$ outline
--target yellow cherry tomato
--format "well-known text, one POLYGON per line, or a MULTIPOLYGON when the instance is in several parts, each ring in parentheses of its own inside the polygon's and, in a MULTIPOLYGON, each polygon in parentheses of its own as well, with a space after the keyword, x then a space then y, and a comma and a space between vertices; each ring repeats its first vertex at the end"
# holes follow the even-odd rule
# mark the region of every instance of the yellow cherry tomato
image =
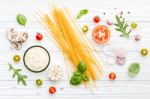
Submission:
POLYGON ((19 55, 14 55, 13 58, 14 62, 19 62, 21 58, 20 57, 19 55))
POLYGON ((131 23, 131 29, 136 29, 138 25, 136 24, 138 23, 131 23))
POLYGON ((141 50, 141 55, 145 56, 148 55, 148 49, 144 48, 142 49, 141 50))
POLYGON ((83 33, 84 32, 87 32, 89 29, 87 25, 84 25, 82 28, 83 33))
POLYGON ((39 86, 40 86, 44 83, 43 82, 41 79, 37 79, 36 81, 36 85, 39 86))

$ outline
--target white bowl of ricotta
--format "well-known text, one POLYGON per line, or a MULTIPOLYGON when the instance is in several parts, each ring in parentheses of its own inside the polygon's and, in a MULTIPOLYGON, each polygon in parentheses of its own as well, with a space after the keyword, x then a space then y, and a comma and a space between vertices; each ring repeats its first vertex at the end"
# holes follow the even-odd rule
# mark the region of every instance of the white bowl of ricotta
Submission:
POLYGON ((24 64, 28 70, 33 71, 31 72, 36 72, 36 73, 44 71, 49 66, 50 62, 50 55, 48 51, 43 47, 41 46, 36 45, 34 46, 33 46, 27 49, 25 53, 24 54, 23 60, 24 64))

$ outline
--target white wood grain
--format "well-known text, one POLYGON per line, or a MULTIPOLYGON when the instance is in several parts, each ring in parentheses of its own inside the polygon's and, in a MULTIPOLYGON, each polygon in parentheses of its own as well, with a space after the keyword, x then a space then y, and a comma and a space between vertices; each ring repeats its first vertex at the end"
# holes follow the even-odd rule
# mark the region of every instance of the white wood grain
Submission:
POLYGON ((118 45, 124 47, 127 51, 127 63, 123 66, 112 65, 110 66, 106 66, 104 61, 101 61, 105 72, 104 76, 101 80, 97 81, 97 89, 93 89, 94 93, 92 95, 89 89, 84 88, 84 86, 74 87, 70 87, 67 76, 66 71, 66 65, 65 59, 60 51, 53 42, 51 42, 44 34, 44 40, 41 42, 37 42, 35 39, 36 32, 46 33, 46 32, 34 17, 36 11, 39 9, 45 12, 49 12, 48 0, 0 0, 0 35, 1 39, 0 46, 0 99, 33 99, 47 99, 52 98, 57 99, 61 98, 62 99, 70 98, 75 99, 85 98, 90 99, 125 99, 139 99, 150 98, 150 56, 144 57, 146 58, 141 57, 139 52, 141 48, 145 47, 150 49, 150 14, 150 0, 81 0, 54 0, 58 5, 62 6, 66 6, 70 8, 75 16, 79 10, 84 8, 88 8, 90 10, 89 14, 85 16, 78 21, 79 25, 88 24, 90 29, 90 30, 86 35, 97 51, 99 59, 103 59, 100 57, 101 51, 101 46, 94 43, 91 37, 92 30, 96 25, 92 23, 93 16, 98 15, 101 17, 102 21, 100 24, 105 24, 106 18, 114 21, 115 15, 122 11, 123 11, 127 22, 137 22, 139 26, 138 30, 131 34, 131 38, 129 40, 119 37, 119 33, 114 30, 114 27, 110 27, 112 36, 110 42, 113 41, 117 42, 118 45), (11 77, 12 73, 8 71, 7 63, 12 61, 12 55, 17 54, 23 56, 25 50, 32 45, 41 45, 47 48, 51 55, 51 64, 49 65, 57 64, 62 66, 64 71, 64 76, 62 81, 55 83, 49 82, 47 75, 47 71, 38 74, 32 73, 25 68, 22 61, 18 64, 14 64, 16 68, 21 68, 24 74, 28 75, 28 86, 26 87, 17 84, 17 81, 11 77), (10 27, 15 27, 19 31, 25 31, 29 32, 29 39, 20 51, 17 51, 11 48, 9 43, 5 37, 5 31, 10 27), (127 71, 128 65, 133 62, 140 62, 141 66, 141 70, 138 76, 134 79, 128 78, 127 71), (18 25, 15 18, 17 13, 22 13, 27 16, 28 22, 25 27, 18 25), (117 72, 117 77, 116 81, 108 81, 108 74, 112 71, 117 72), (54 95, 49 95, 48 90, 50 85, 55 85, 57 88, 57 93, 54 95), (44 85, 40 88, 35 87, 35 80, 39 78, 44 80, 44 85), (138 33, 142 34, 142 40, 138 43, 134 41, 134 35, 138 33), (132 14, 126 14, 129 10, 132 14), (107 13, 104 17, 103 12, 107 13))

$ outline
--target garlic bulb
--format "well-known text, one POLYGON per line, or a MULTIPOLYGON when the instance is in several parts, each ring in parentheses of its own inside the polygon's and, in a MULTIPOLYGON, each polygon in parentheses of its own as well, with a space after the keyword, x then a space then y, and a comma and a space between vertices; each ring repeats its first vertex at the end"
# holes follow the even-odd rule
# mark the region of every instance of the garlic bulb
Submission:
POLYGON ((48 73, 48 77, 49 77, 51 81, 57 81, 62 79, 63 72, 61 67, 57 65, 53 65, 55 66, 51 66, 49 69, 48 73))

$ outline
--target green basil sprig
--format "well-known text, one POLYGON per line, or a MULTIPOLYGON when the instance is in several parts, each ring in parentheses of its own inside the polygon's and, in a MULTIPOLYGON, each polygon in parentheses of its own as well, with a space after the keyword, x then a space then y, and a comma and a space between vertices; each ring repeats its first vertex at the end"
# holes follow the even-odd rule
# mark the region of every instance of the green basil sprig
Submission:
POLYGON ((72 75, 70 82, 72 85, 78 85, 82 83, 82 81, 89 81, 89 77, 85 74, 87 73, 85 73, 87 68, 85 63, 82 61, 80 61, 80 63, 78 65, 77 71, 73 73, 73 77, 72 75))
POLYGON ((26 25, 27 19, 23 14, 17 14, 16 18, 18 23, 21 25, 26 25))

